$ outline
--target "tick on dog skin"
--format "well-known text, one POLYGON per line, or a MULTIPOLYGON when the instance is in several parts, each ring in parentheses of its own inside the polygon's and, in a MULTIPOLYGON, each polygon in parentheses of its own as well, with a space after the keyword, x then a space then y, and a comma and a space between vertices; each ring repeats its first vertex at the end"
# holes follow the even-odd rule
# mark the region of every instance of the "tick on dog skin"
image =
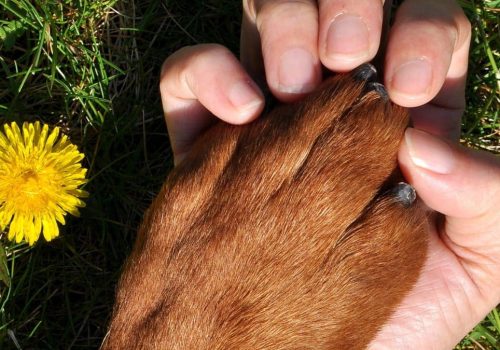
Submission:
POLYGON ((412 205, 416 198, 416 192, 414 188, 410 185, 404 182, 400 182, 391 190, 394 195, 397 201, 402 204, 405 208, 409 208, 412 205))

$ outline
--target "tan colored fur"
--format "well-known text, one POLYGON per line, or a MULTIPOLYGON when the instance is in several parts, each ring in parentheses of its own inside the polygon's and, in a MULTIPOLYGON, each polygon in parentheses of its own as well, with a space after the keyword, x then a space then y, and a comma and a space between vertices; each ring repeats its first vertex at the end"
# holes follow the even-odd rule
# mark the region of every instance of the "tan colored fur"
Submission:
POLYGON ((145 217, 117 290, 116 303, 109 331, 102 349, 338 349, 363 349, 387 320, 391 313, 415 282, 426 255, 426 216, 420 203, 405 209, 387 190, 395 180, 397 149, 408 121, 406 111, 385 101, 375 92, 364 93, 364 84, 346 74, 330 79, 317 91, 300 103, 279 107, 250 125, 238 126, 219 124, 205 133, 196 144, 189 157, 173 170, 145 217))

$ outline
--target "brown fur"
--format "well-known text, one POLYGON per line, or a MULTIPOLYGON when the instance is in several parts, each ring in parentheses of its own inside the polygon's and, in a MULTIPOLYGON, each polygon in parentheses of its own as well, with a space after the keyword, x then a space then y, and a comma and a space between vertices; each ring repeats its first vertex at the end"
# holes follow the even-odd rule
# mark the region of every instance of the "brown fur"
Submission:
POLYGON ((364 93, 365 84, 347 75, 333 77, 301 103, 280 107, 253 123, 245 126, 216 125, 199 140, 188 158, 173 171, 147 213, 118 287, 115 309, 103 349, 363 349, 387 320, 391 313, 415 282, 426 255, 426 217, 421 205, 417 203, 406 209, 388 190, 395 181, 397 149, 408 121, 406 111, 385 101, 375 92, 364 93))

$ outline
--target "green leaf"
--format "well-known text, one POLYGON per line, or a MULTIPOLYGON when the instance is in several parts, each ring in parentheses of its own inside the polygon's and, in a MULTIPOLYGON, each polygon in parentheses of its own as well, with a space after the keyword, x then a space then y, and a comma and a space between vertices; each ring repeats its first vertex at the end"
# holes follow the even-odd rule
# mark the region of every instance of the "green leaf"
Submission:
POLYGON ((8 287, 10 287, 11 282, 7 266, 7 256, 4 248, 2 244, 0 242, 0 280, 8 287))
POLYGON ((23 34, 26 29, 21 21, 14 20, 9 22, 3 21, 0 24, 0 42, 4 44, 5 49, 9 49, 13 47, 17 38, 18 38, 23 34))

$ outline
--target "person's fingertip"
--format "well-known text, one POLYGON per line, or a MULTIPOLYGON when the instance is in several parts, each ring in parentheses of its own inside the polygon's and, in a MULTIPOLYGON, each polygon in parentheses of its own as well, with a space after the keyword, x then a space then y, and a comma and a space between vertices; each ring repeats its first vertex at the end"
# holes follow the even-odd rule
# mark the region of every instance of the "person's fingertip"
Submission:
POLYGON ((228 99, 236 110, 236 114, 233 121, 234 123, 238 124, 247 122, 257 117, 264 107, 264 98, 260 90, 254 82, 250 80, 245 81, 237 81, 231 86, 228 95, 228 99))
POLYGON ((311 53, 301 48, 291 48, 284 52, 280 58, 278 72, 278 89, 281 93, 288 94, 304 94, 313 90, 318 83, 319 74, 317 68, 318 64, 311 53))
POLYGON ((367 59, 369 55, 369 37, 368 28, 366 24, 360 16, 349 14, 340 14, 333 20, 328 29, 326 41, 326 52, 330 61, 341 65, 346 63, 359 62, 367 59))
POLYGON ((405 141, 409 156, 414 165, 438 174, 449 174, 454 171, 456 164, 456 157, 454 151, 448 143, 426 132, 412 128, 408 128, 405 132, 405 141))
POLYGON ((389 75, 388 81, 389 93, 394 96, 397 96, 398 99, 408 101, 404 104, 411 104, 411 101, 417 101, 420 105, 422 100, 431 99, 430 95, 432 90, 433 76, 433 71, 431 63, 427 58, 417 58, 400 64, 393 70, 392 75, 389 75))
POLYGON ((412 128, 408 128, 405 132, 403 140, 399 150, 398 158, 399 164, 405 178, 415 189, 418 195, 431 209, 436 210, 446 215, 450 214, 446 205, 455 201, 461 190, 460 188, 456 188, 456 176, 458 164, 457 155, 453 147, 440 138, 423 131, 412 128))
POLYGON ((486 152, 475 151, 451 143, 424 131, 408 128, 398 154, 399 164, 404 176, 415 188, 419 196, 430 208, 450 217, 461 218, 487 217, 495 205, 493 203, 497 201, 495 193, 500 191, 500 164, 499 159, 486 152))

